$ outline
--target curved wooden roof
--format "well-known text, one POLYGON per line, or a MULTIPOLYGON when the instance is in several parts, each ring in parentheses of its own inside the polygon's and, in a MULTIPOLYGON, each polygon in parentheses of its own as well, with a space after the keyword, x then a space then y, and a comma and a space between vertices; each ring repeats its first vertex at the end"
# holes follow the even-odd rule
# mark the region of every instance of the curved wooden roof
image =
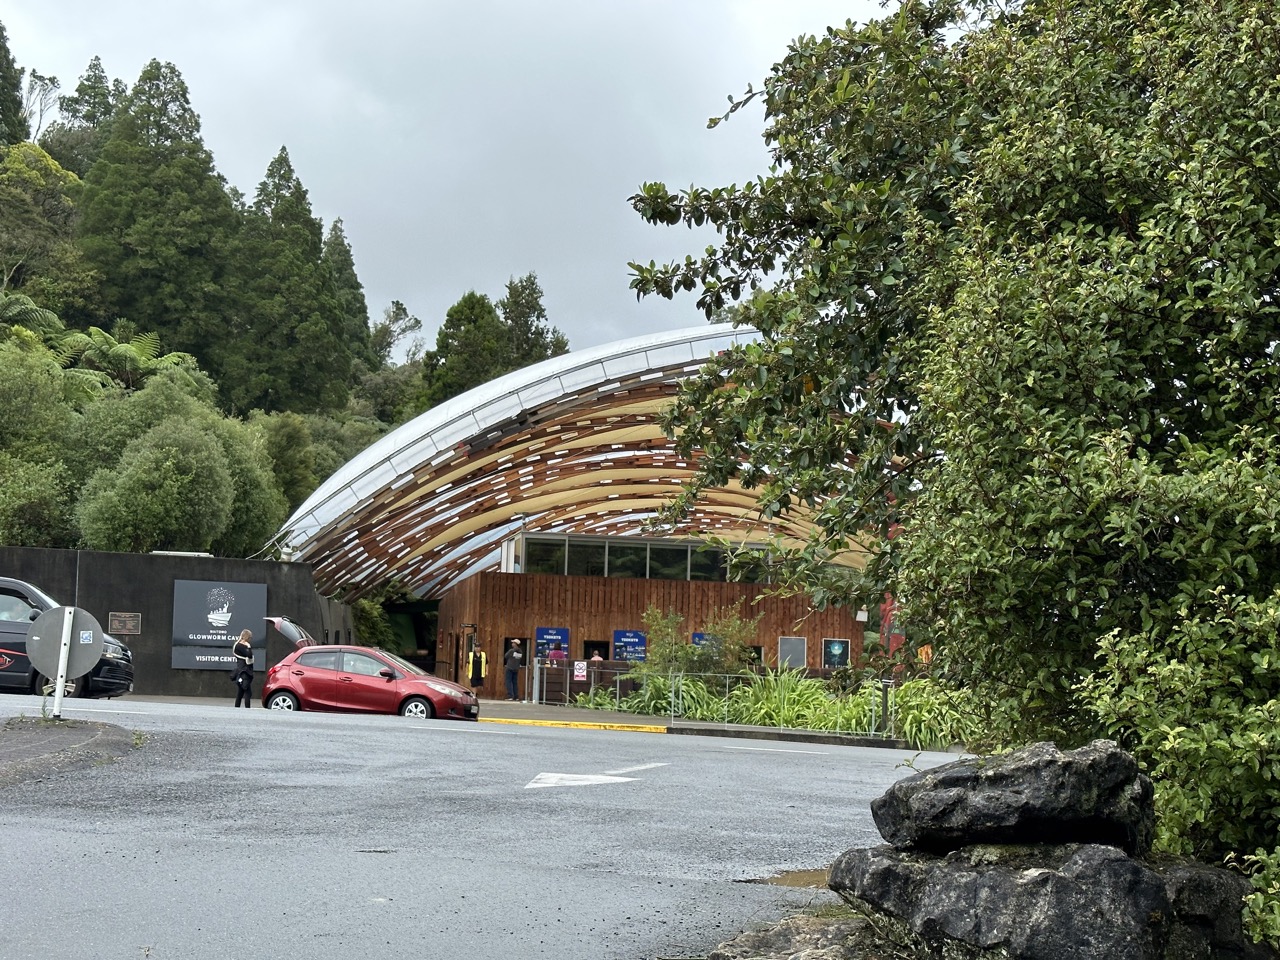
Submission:
MULTIPOLYGON (((426 598, 439 597, 456 582, 479 571, 499 569, 499 544, 515 532, 626 536, 645 534, 644 526, 692 474, 693 464, 679 458, 657 424, 658 412, 672 399, 681 381, 731 344, 756 338, 754 329, 709 325, 621 341, 557 357, 507 375, 439 405, 378 440, 323 483, 286 523, 273 540, 284 555, 312 564, 320 592, 352 600, 394 580, 426 598)), ((771 534, 799 538, 806 532, 794 521, 777 524, 761 520, 753 495, 733 486, 709 492, 680 529, 663 531, 666 536, 693 537, 712 532, 741 542, 771 534)))

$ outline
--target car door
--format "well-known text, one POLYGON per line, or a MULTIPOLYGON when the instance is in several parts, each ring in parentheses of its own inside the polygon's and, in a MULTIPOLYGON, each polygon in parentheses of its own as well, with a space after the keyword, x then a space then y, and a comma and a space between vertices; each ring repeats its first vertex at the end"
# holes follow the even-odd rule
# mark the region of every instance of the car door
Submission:
POLYGON ((27 655, 26 635, 35 615, 43 610, 43 605, 38 605, 20 589, 0 584, 0 688, 10 691, 28 692, 31 682, 31 666, 27 655))
POLYGON ((289 667, 288 685, 299 698, 305 709, 327 710, 342 709, 336 702, 337 688, 337 670, 340 651, 335 649, 315 648, 300 653, 289 667))
POLYGON ((381 671, 391 669, 390 665, 371 655, 357 651, 347 650, 342 653, 341 666, 337 674, 337 699, 340 704, 339 709, 366 712, 391 713, 398 711, 398 686, 395 680, 381 675, 381 671))

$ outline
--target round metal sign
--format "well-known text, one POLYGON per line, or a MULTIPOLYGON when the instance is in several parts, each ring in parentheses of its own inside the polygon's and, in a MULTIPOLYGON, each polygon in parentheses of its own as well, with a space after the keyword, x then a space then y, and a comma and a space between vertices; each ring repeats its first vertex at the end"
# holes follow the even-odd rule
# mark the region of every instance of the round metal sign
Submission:
MULTIPOLYGON (((60 606, 44 612, 32 623, 27 632, 27 655, 36 670, 47 678, 57 678, 66 607, 60 606)), ((70 642, 66 678, 75 679, 89 672, 101 657, 104 645, 103 632, 97 620, 85 610, 73 607, 70 642)))

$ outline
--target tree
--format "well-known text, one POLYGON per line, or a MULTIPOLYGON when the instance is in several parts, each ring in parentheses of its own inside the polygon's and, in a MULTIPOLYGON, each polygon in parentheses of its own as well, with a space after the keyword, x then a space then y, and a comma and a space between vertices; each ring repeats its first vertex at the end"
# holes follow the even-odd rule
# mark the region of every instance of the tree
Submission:
POLYGON ((57 77, 43 75, 33 69, 29 73, 23 98, 22 116, 27 125, 29 138, 33 140, 38 139, 45 126, 45 119, 53 109, 58 97, 57 91, 61 88, 57 77))
POLYGON ((233 493, 233 504, 226 525, 212 541, 210 549, 218 556, 251 557, 258 553, 286 519, 287 507, 285 497, 273 472, 272 460, 267 451, 267 438, 254 424, 228 418, 218 418, 212 422, 212 433, 220 443, 223 461, 230 476, 233 493))
MULTIPOLYGON (((74 543, 73 525, 70 521, 70 499, 73 487, 66 461, 71 456, 70 440, 77 416, 64 397, 63 373, 50 353, 38 345, 25 345, 16 339, 0 342, 0 414, 6 428, 0 432, 0 544, 66 548, 74 543)), ((9 297, 0 302, 0 308, 19 298, 9 297)))
POLYGON ((507 361, 515 370, 568 352, 568 339, 556 328, 548 324, 546 311, 542 301, 543 294, 535 273, 531 272, 523 277, 509 280, 504 298, 498 303, 498 308, 509 331, 511 356, 507 361))
MULTIPOLYGON (((978 4, 906 2, 894 17, 797 41, 763 86, 730 107, 763 97, 775 169, 747 186, 673 193, 647 183, 632 202, 651 223, 712 223, 723 240, 699 259, 633 268, 639 294, 695 290, 709 313, 746 293, 740 318, 761 330, 761 341, 720 356, 682 394, 667 422, 682 450, 706 455, 684 507, 700 488, 735 478, 757 492, 765 516, 815 508, 819 530, 802 551, 773 550, 777 569, 824 600, 865 604, 889 589, 898 597, 909 634, 935 645, 941 670, 996 706, 989 729, 998 740, 1120 738, 1156 780, 1161 847, 1211 858, 1259 851, 1260 886, 1280 882, 1280 780, 1280 665, 1274 661, 1280 584, 1280 457, 1276 448, 1280 163, 1269 131, 1280 99, 1280 22, 1270 4, 1249 0, 1179 7, 1083 0, 1064 6, 1030 0, 969 24, 978 4), (860 541, 874 556, 860 580, 835 578, 825 562, 860 541)), ((1280 939, 1280 918, 1256 910, 1253 931, 1280 939)))
MULTIPOLYGON (((390 361, 394 350, 403 340, 421 330, 421 321, 415 316, 411 315, 402 302, 395 300, 384 311, 383 318, 371 331, 371 346, 375 359, 375 369, 387 365, 390 361)), ((420 341, 415 338, 410 344, 409 353, 409 360, 415 359, 421 352, 420 341)))
POLYGON ((8 38, 4 26, 0 23, 0 145, 20 143, 30 138, 30 132, 23 110, 23 76, 25 71, 17 66, 8 45, 8 38))
POLYGON ((282 147, 259 184, 251 210, 246 213, 238 261, 237 318, 231 328, 236 335, 223 341, 214 357, 222 388, 234 409, 292 410, 304 412, 339 409, 345 405, 354 349, 332 270, 323 263, 322 224, 313 216, 307 192, 295 173, 286 150, 282 147))
POLYGON ((315 455, 310 432, 302 415, 288 411, 268 415, 257 412, 252 419, 264 438, 265 448, 271 461, 276 484, 282 492, 289 512, 295 510, 318 485, 315 469, 315 455))
POLYGON ((375 369, 377 362, 371 342, 370 319, 362 285, 357 276, 353 255, 343 227, 343 222, 340 217, 333 222, 325 236, 322 259, 341 306, 343 317, 343 338, 354 359, 360 362, 366 370, 375 369))
POLYGON ((119 339, 97 327, 90 327, 87 332, 73 331, 63 336, 57 344, 57 353, 64 366, 76 365, 86 369, 100 371, 128 390, 137 389, 147 378, 162 370, 173 368, 198 369, 195 358, 189 354, 176 352, 162 354, 158 335, 151 333, 138 333, 128 321, 117 321, 115 329, 119 339))
POLYGON ((73 251, 75 212, 73 197, 80 187, 78 179, 63 169, 41 148, 30 142, 0 148, 0 290, 23 289, 34 279, 45 275, 55 281, 75 259, 73 251))
POLYGON ((80 80, 74 93, 58 97, 59 119, 50 124, 39 138, 40 145, 65 169, 83 179, 99 155, 110 132, 110 123, 116 111, 127 97, 127 89, 122 80, 109 78, 102 66, 100 57, 94 56, 80 80))
POLYGON ((76 512, 84 542, 88 549, 143 553, 161 549, 206 552, 226 528, 232 512, 235 490, 233 479, 223 460, 221 445, 198 424, 170 418, 127 445, 116 467, 98 470, 84 487, 76 512))
POLYGON ((423 410, 505 374, 568 351, 568 341, 559 330, 547 324, 541 289, 534 273, 508 282, 506 296, 495 305, 487 296, 470 290, 447 312, 445 321, 438 332, 436 350, 427 352, 423 358, 423 378, 427 386, 420 398, 423 410))
POLYGON ((231 243, 238 225, 231 200, 200 137, 199 119, 191 108, 187 88, 175 66, 152 61, 148 64, 110 124, 110 135, 85 179, 78 239, 87 260, 102 275, 102 302, 98 316, 87 320, 102 325, 113 317, 127 317, 144 331, 157 333, 169 348, 199 357, 220 381, 227 370, 212 362, 224 355, 223 346, 241 332, 230 323, 226 286, 231 243))
POLYGON ((437 334, 436 349, 423 355, 423 378, 425 386, 420 408, 427 409, 508 372, 509 338, 496 309, 488 297, 470 290, 447 311, 445 320, 437 334))

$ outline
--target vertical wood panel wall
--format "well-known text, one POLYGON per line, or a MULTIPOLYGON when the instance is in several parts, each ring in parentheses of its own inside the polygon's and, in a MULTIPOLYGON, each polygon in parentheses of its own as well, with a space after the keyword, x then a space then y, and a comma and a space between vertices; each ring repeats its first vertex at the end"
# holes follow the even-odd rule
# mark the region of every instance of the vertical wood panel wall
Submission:
POLYGON ((686 631, 697 631, 716 608, 730 607, 741 600, 739 611, 745 620, 763 612, 754 643, 762 647, 765 664, 776 665, 779 636, 805 636, 808 668, 820 669, 824 637, 850 640, 850 662, 858 662, 863 650, 863 626, 848 609, 814 610, 806 597, 765 597, 766 587, 753 584, 585 577, 533 574, 479 573, 463 581, 443 598, 439 605, 437 674, 462 681, 463 624, 477 624, 477 643, 489 657, 489 671, 481 697, 503 696, 502 660, 505 637, 524 637, 532 641, 537 627, 558 627, 570 630, 569 659, 582 659, 585 641, 612 640, 614 630, 644 630, 642 616, 650 603, 665 612, 672 609, 683 615, 686 631))

